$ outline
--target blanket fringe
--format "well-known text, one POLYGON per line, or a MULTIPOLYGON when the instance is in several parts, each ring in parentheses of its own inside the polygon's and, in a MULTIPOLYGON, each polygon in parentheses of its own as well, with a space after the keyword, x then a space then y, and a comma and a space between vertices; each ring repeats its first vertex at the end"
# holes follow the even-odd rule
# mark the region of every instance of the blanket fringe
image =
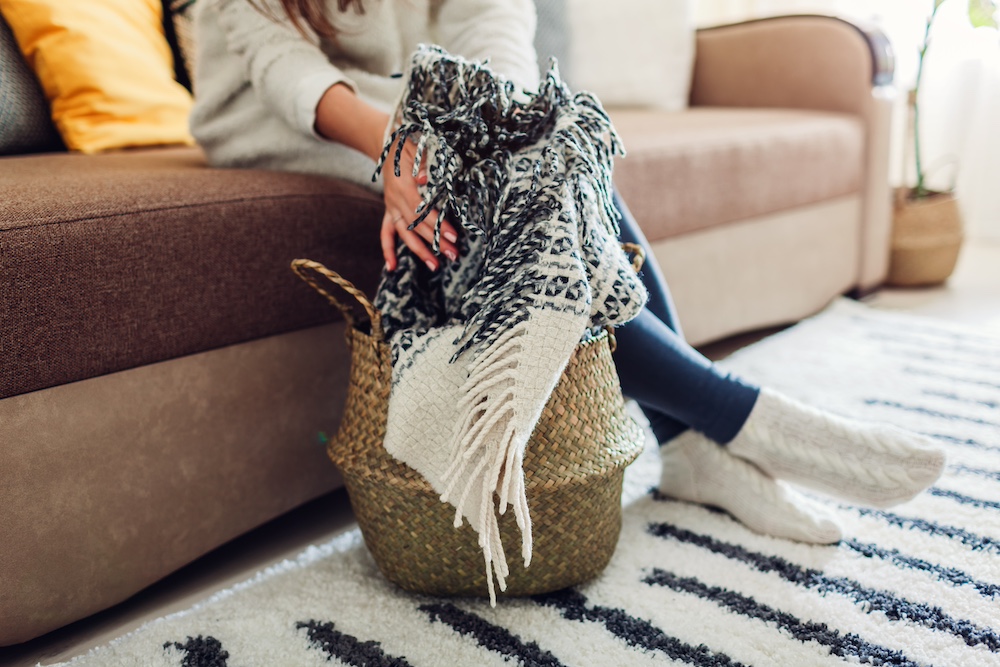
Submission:
POLYGON ((508 332, 501 344, 470 367, 468 380, 462 388, 458 412, 463 415, 450 466, 441 479, 446 483, 440 499, 456 506, 455 526, 462 526, 463 511, 469 498, 478 495, 479 510, 475 526, 484 556, 491 606, 496 604, 495 580, 501 591, 505 591, 509 568, 499 529, 499 518, 511 505, 522 537, 521 552, 525 568, 531 564, 532 538, 523 469, 523 451, 533 427, 518 410, 516 375, 519 356, 524 354, 524 327, 520 326, 508 332))

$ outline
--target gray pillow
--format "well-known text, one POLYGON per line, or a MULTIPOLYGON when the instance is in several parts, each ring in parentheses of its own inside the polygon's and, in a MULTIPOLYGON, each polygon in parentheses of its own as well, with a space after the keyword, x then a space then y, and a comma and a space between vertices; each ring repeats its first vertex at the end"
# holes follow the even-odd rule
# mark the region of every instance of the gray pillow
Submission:
POLYGON ((534 43, 542 76, 548 72, 550 57, 556 57, 561 77, 568 82, 572 82, 569 58, 570 41, 567 13, 566 0, 536 0, 537 24, 535 39, 534 43))
POLYGON ((0 14, 0 155, 7 155, 58 150, 64 149, 64 145, 52 122, 49 107, 37 79, 24 59, 8 24, 0 14))

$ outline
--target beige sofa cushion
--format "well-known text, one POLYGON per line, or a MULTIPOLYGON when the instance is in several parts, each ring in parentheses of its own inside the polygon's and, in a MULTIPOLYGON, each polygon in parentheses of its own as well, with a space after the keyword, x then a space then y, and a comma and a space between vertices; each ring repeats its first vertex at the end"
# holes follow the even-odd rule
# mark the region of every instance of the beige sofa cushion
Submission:
POLYGON ((625 201, 651 241, 743 219, 778 212, 858 192, 862 186, 865 136, 860 120, 849 114, 793 110, 696 107, 677 113, 645 110, 613 109, 609 111, 628 154, 615 165, 615 181, 625 201))

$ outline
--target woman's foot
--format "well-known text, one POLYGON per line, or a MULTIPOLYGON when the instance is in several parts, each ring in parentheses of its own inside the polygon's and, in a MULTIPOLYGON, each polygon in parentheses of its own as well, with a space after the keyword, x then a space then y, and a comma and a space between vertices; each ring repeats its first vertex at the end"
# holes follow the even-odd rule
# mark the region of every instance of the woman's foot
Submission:
POLYGON ((839 498, 877 507, 890 507, 910 500, 935 482, 944 470, 945 458, 943 451, 927 438, 890 426, 849 420, 811 407, 769 390, 762 389, 750 415, 739 433, 726 447, 730 453, 754 464, 773 477, 790 481, 839 498))
POLYGON ((841 529, 825 509, 767 475, 754 465, 727 452, 726 448, 689 429, 660 447, 663 468, 659 492, 675 498, 717 507, 724 510, 756 532, 809 543, 826 544, 837 542, 842 536, 841 529))

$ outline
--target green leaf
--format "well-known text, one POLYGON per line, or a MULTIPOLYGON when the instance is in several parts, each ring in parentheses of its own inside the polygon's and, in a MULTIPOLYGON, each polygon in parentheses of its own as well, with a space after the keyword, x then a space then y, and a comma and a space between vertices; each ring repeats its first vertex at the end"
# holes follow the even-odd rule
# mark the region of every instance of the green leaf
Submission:
MULTIPOLYGON (((997 6, 994 0, 969 0, 969 4, 968 8, 970 21, 974 27, 988 27, 997 28, 998 26, 996 19, 997 6)), ((937 4, 943 0, 935 0, 937 4)))

